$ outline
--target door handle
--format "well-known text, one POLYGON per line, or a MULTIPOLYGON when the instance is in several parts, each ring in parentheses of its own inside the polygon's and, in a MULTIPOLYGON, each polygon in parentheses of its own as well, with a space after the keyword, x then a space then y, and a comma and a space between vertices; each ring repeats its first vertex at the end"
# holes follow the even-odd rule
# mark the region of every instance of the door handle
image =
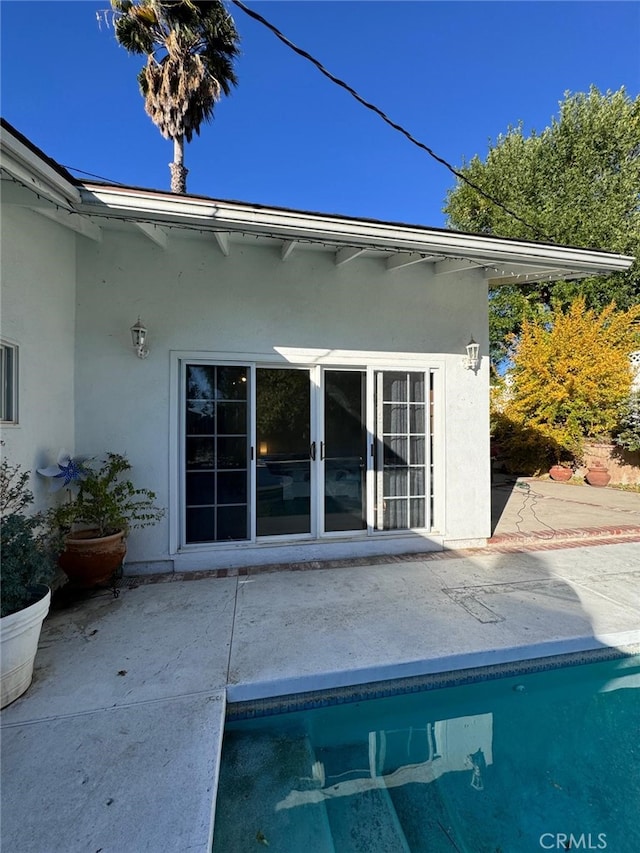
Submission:
POLYGON ((325 446, 323 441, 321 441, 320 444, 320 459, 323 460, 325 459, 325 446))
POLYGON ((316 443, 317 442, 313 441, 310 446, 310 458, 315 461, 316 457, 316 443))

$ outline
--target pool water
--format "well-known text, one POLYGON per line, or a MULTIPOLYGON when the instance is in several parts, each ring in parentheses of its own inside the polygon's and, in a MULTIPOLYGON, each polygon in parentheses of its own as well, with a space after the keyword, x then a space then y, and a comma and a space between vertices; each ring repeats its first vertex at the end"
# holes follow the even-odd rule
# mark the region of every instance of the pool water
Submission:
POLYGON ((241 853, 263 849, 278 853, 502 853, 576 849, 632 853, 640 852, 640 656, 474 683, 231 722, 225 728, 213 844, 213 853, 241 853))

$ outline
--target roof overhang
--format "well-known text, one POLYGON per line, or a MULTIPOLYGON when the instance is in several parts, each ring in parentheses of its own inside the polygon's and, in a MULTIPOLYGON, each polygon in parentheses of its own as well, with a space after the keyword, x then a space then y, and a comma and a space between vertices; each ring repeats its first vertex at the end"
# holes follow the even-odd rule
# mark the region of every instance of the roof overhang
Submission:
POLYGON ((214 240, 223 256, 230 256, 237 244, 250 243, 275 247, 284 263, 295 253, 309 249, 331 253, 337 268, 368 258, 378 258, 389 273, 400 273, 408 267, 420 265, 439 278, 476 270, 491 287, 507 284, 601 276, 630 269, 633 257, 601 251, 457 232, 451 230, 281 208, 189 195, 182 195, 118 185, 78 181, 2 119, 1 145, 2 203, 25 206, 90 239, 100 241, 104 229, 123 228, 141 233, 161 250, 167 247, 168 235, 176 229, 214 240))
POLYGON ((75 179, 63 168, 49 158, 3 120, 0 130, 0 169, 3 204, 10 204, 28 208, 92 240, 101 240, 101 230, 80 213, 81 194, 75 179))
POLYGON ((55 168, 52 162, 32 147, 20 136, 9 131, 4 123, 0 129, 0 136, 2 151, 1 169, 20 186, 24 185, 33 192, 54 203, 61 204, 78 204, 81 198, 79 190, 74 181, 55 168))
POLYGON ((432 272, 444 275, 480 267, 491 286, 519 282, 568 279, 604 275, 628 269, 633 263, 633 257, 594 250, 515 240, 410 225, 269 207, 193 196, 179 196, 145 190, 86 183, 81 189, 82 209, 85 215, 130 221, 156 228, 189 228, 213 233, 225 255, 230 253, 230 243, 257 238, 279 242, 283 261, 299 246, 314 246, 335 253, 335 262, 338 266, 362 256, 383 256, 389 271, 425 261, 434 266, 432 272))

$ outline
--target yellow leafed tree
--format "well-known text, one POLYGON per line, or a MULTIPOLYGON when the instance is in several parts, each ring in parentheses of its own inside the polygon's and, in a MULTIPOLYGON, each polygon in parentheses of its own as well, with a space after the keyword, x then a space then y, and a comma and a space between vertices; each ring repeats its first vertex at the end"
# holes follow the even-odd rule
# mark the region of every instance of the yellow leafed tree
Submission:
POLYGON ((632 374, 629 354, 640 346, 640 305, 624 312, 617 311, 613 302, 600 312, 586 309, 584 298, 578 297, 565 312, 558 308, 533 320, 524 320, 520 337, 514 342, 510 389, 502 411, 502 417, 512 424, 513 430, 524 430, 530 435, 535 434, 558 458, 579 457, 585 438, 608 438, 617 425, 620 405, 630 394, 632 374))

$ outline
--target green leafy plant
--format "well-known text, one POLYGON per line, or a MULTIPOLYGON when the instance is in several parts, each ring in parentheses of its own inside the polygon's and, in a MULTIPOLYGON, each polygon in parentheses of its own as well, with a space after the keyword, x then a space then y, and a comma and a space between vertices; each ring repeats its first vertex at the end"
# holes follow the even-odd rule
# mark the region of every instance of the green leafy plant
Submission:
POLYGON ((445 210, 449 227, 459 230, 522 239, 544 239, 571 246, 603 249, 636 257, 631 269, 606 276, 556 283, 545 281, 500 286, 489 290, 490 352, 494 365, 509 357, 509 335, 519 335, 524 317, 531 319, 559 302, 565 310, 580 293, 585 297, 587 307, 599 313, 613 300, 621 311, 632 307, 640 302, 640 210, 637 205, 640 182, 640 97, 624 90, 600 92, 594 85, 586 92, 566 93, 557 114, 543 130, 527 132, 522 124, 510 127, 490 144, 485 158, 475 157, 459 169, 463 175, 521 217, 510 216, 502 207, 492 204, 462 179, 448 194, 445 210))
POLYGON ((70 500, 51 510, 49 514, 49 523, 63 535, 79 528, 96 530, 96 537, 103 537, 122 531, 127 535, 131 528, 139 528, 156 524, 164 515, 164 509, 155 506, 156 494, 151 490, 135 487, 132 481, 125 476, 133 467, 124 455, 109 452, 102 462, 97 465, 86 461, 82 466, 82 477, 74 483, 78 493, 70 495, 70 500))
POLYGON ((11 464, 4 456, 0 464, 0 521, 2 553, 1 617, 7 616, 33 604, 39 597, 36 588, 38 584, 50 584, 55 574, 56 568, 55 554, 45 532, 42 514, 27 514, 26 510, 33 501, 33 493, 28 489, 29 472, 22 471, 21 466, 11 464))

